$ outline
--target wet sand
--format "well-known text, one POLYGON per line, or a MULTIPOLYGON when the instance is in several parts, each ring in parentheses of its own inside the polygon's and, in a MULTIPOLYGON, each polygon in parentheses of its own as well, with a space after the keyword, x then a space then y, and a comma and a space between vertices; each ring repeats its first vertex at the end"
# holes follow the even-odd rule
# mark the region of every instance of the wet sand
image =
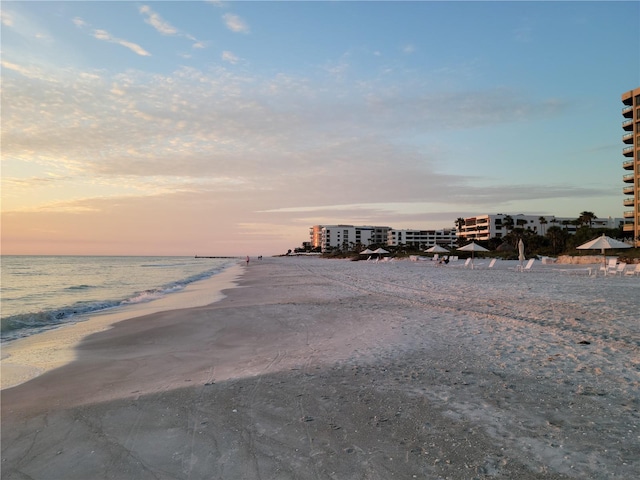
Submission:
POLYGON ((274 258, 252 263, 225 299, 207 306, 156 313, 120 322, 110 329, 90 335, 77 346, 75 361, 2 392, 2 479, 435 479, 636 478, 640 468, 640 283, 639 277, 590 278, 536 265, 531 272, 518 273, 509 265, 469 270, 452 265, 439 268, 425 262, 356 262, 302 258, 274 258))

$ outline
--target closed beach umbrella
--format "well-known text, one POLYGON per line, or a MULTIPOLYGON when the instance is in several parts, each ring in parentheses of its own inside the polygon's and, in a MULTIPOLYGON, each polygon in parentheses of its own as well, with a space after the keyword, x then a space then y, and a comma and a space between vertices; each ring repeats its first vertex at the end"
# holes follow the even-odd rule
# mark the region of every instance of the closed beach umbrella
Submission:
POLYGON ((448 251, 447 249, 437 244, 433 246, 426 250, 426 252, 433 253, 447 253, 448 251))
POLYGON ((526 260, 524 252, 525 246, 524 248, 524 243, 522 239, 519 239, 518 244, 518 249, 519 255, 518 257, 520 264, 521 271, 522 269, 523 262, 526 260))
POLYGON ((622 249, 631 248, 631 245, 612 238, 602 234, 602 236, 596 238, 577 247, 577 249, 587 249, 600 250, 603 255, 603 263, 606 271, 606 258, 605 251, 609 249, 622 249))
POLYGON ((473 268, 473 264, 474 254, 476 252, 485 252, 489 251, 489 250, 479 245, 474 242, 471 242, 471 243, 457 249, 457 250, 462 251, 470 251, 472 254, 471 268, 473 268))

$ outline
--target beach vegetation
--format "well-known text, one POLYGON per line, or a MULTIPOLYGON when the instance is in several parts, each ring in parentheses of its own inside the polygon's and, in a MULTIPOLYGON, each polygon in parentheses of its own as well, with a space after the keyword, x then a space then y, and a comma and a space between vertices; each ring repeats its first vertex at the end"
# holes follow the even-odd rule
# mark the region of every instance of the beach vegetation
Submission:
POLYGON ((584 211, 580 213, 580 215, 577 220, 580 226, 581 225, 585 225, 590 227, 592 225, 592 221, 598 218, 597 217, 593 212, 588 211, 584 211))

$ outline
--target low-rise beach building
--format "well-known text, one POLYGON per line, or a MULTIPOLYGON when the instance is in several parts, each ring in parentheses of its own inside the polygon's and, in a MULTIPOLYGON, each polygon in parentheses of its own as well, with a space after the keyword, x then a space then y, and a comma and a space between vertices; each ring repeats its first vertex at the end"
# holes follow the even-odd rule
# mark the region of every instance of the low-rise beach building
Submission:
POLYGON ((451 247, 456 246, 457 238, 457 230, 453 228, 451 229, 429 230, 390 229, 388 233, 386 244, 390 246, 395 246, 404 245, 426 249, 436 245, 451 247))
MULTIPOLYGON (((547 229, 551 226, 557 226, 571 234, 575 233, 579 226, 575 224, 575 218, 563 217, 558 217, 551 215, 513 215, 501 214, 484 214, 465 218, 463 225, 458 233, 459 237, 471 240, 488 240, 492 238, 501 238, 507 235, 512 228, 522 228, 539 235, 545 235, 547 229)), ((591 219, 591 228, 617 228, 624 224, 624 219, 608 217, 591 219)))
POLYGON ((387 238, 390 227, 384 226, 364 226, 344 225, 341 224, 337 225, 316 225, 310 228, 310 239, 314 248, 320 247, 322 252, 326 252, 335 249, 350 250, 354 249, 358 245, 368 246, 374 244, 386 245, 387 238))
POLYGON ((624 196, 623 204, 625 208, 623 215, 625 220, 623 231, 625 235, 633 238, 635 246, 640 246, 640 87, 622 94, 621 99, 623 104, 622 113, 624 118, 622 125, 624 132, 622 136, 623 147, 622 151, 624 158, 622 166, 625 171, 623 178, 624 185, 622 189, 624 196))

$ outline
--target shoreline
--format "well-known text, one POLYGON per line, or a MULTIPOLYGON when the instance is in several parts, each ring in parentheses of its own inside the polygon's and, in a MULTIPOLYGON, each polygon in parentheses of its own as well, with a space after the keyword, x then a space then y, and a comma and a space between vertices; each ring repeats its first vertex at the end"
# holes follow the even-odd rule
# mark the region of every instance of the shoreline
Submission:
POLYGON ((503 479, 632 478, 640 466, 640 327, 637 323, 639 279, 563 275, 548 267, 523 273, 507 270, 447 268, 419 262, 359 262, 282 258, 253 263, 222 301, 201 307, 157 313, 127 321, 83 339, 75 361, 2 393, 2 441, 3 479, 170 478, 316 479, 351 478, 503 479))
POLYGON ((223 291, 235 287, 244 272, 240 263, 228 267, 219 273, 208 278, 188 285, 182 290, 152 301, 144 303, 127 305, 81 316, 76 322, 67 324, 30 336, 13 340, 2 345, 0 364, 0 390, 16 386, 49 371, 69 363, 76 359, 75 349, 82 340, 92 334, 112 328, 116 323, 159 312, 202 306, 219 301, 225 297, 223 291))

